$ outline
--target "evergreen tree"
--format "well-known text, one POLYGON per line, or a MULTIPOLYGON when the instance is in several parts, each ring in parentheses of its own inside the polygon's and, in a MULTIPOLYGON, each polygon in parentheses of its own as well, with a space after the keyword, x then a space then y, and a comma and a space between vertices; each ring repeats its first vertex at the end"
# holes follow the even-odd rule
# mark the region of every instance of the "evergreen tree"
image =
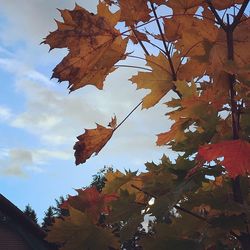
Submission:
POLYGON ((67 200, 62 196, 60 196, 59 199, 55 199, 56 204, 57 205, 52 207, 52 208, 54 215, 55 216, 57 217, 68 216, 68 214, 69 214, 67 209, 62 208, 62 204, 67 200))
POLYGON ((30 205, 29 203, 28 206, 27 204, 23 212, 26 216, 30 218, 34 223, 38 224, 37 220, 37 216, 35 211, 34 211, 30 205))
POLYGON ((91 181, 90 187, 96 187, 96 189, 100 192, 101 192, 103 187, 104 187, 106 179, 105 178, 105 174, 109 172, 113 172, 113 168, 111 167, 105 166, 97 172, 98 173, 92 176, 93 178, 92 183, 91 181))
POLYGON ((50 206, 45 213, 45 215, 43 219, 42 226, 42 228, 46 231, 48 231, 48 227, 52 225, 54 222, 55 218, 54 217, 54 213, 53 208, 54 207, 50 206))

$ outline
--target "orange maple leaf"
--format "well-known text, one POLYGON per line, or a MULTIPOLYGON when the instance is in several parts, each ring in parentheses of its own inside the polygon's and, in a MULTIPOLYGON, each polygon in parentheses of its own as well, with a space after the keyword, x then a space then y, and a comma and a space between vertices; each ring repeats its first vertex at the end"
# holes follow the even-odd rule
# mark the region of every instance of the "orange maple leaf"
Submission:
POLYGON ((75 151, 75 161, 76 165, 86 162, 87 159, 91 157, 93 153, 98 154, 100 151, 102 149, 112 136, 116 126, 116 118, 114 117, 108 125, 112 128, 107 128, 98 124, 96 129, 86 129, 84 134, 81 135, 77 137, 78 140, 73 147, 75 151))
POLYGON ((211 144, 200 147, 198 152, 197 159, 203 159, 206 161, 211 161, 221 157, 225 158, 220 162, 226 169, 230 177, 234 178, 239 175, 244 175, 250 172, 250 145, 247 141, 239 140, 233 140, 229 141, 225 141, 214 144, 211 144))

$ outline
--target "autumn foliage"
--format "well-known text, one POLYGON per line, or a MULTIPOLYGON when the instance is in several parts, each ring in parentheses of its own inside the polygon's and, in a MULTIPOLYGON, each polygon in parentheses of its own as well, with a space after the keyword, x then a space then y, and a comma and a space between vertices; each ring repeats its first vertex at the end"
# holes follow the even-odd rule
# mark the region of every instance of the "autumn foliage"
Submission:
MULTIPOLYGON (((99 2, 96 15, 77 5, 73 10, 60 10, 63 21, 56 21, 58 28, 46 37, 44 43, 49 45, 50 49, 66 48, 70 51, 55 68, 52 75, 60 82, 68 80, 70 92, 88 85, 93 85, 98 89, 102 89, 107 76, 119 67, 118 61, 128 58, 136 58, 145 62, 144 69, 138 68, 138 73, 129 80, 139 88, 151 90, 139 104, 145 109, 153 108, 162 98, 169 94, 172 98, 163 104, 170 110, 167 114, 168 119, 172 120, 172 128, 157 135, 157 145, 170 147, 178 155, 173 162, 164 154, 160 164, 146 163, 147 171, 142 173, 128 171, 124 173, 119 171, 107 173, 105 186, 100 193, 93 188, 77 190, 78 194, 68 199, 64 205, 69 211, 69 215, 63 219, 57 219, 52 227, 47 239, 58 244, 62 250, 95 249, 119 249, 134 236, 143 221, 149 223, 150 230, 136 239, 136 249, 249 249, 250 243, 249 225, 250 215, 249 183, 250 159, 250 18, 245 14, 250 0, 104 0, 99 2), (144 55, 136 49, 131 54, 131 44, 141 47, 144 55), (145 219, 145 215, 150 215, 152 220, 145 219)), ((97 124, 96 128, 86 130, 78 139, 74 147, 77 165, 86 162, 94 153, 98 154, 115 132, 119 133, 119 127, 125 122, 126 118, 118 124, 115 116, 107 127, 97 124)))

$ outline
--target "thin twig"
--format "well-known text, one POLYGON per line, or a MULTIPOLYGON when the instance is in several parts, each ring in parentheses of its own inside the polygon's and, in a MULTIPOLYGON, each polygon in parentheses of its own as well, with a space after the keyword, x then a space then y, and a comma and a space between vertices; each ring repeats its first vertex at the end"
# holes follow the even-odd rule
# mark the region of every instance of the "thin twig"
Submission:
POLYGON ((186 56, 187 58, 188 53, 200 43, 203 41, 200 41, 196 43, 189 48, 182 58, 176 70, 176 72, 177 74, 179 70, 182 63, 185 58, 186 56))
POLYGON ((141 69, 146 70, 152 72, 152 70, 151 69, 139 66, 131 65, 119 64, 115 64, 114 67, 126 67, 130 68, 141 69))
POLYGON ((165 38, 160 24, 159 19, 155 10, 154 5, 150 0, 150 4, 153 11, 154 17, 155 15, 157 25, 160 33, 163 44, 167 58, 168 58, 170 68, 172 73, 172 77, 175 82, 177 79, 176 73, 174 67, 171 57, 170 53, 169 52, 165 38))
POLYGON ((136 105, 126 117, 117 125, 113 131, 114 132, 125 122, 136 109, 141 105, 143 101, 140 102, 140 103, 136 105))
MULTIPOLYGON (((177 205, 172 206, 176 209, 188 214, 194 217, 203 221, 209 225, 213 225, 212 226, 214 225, 206 218, 197 214, 182 207, 178 205, 177 205)), ((131 188, 132 187, 145 194, 148 196, 152 196, 150 197, 157 199, 157 196, 154 195, 149 193, 150 192, 145 191, 138 187, 133 184, 131 184, 131 188)), ((230 234, 236 238, 238 239, 239 237, 239 235, 238 235, 232 231, 230 231, 230 234)))
POLYGON ((134 35, 135 35, 136 38, 143 50, 145 54, 149 56, 150 55, 146 48, 140 39, 137 34, 137 31, 133 28, 135 27, 131 27, 134 35))
MULTIPOLYGON (((155 10, 154 5, 150 0, 150 3, 153 13, 155 17, 155 20, 157 24, 162 40, 166 55, 168 59, 169 64, 173 81, 175 81, 177 80, 177 76, 175 71, 173 62, 169 51, 167 45, 162 29, 160 24, 159 19, 155 10)), ((173 83, 173 87, 172 89, 181 99, 182 95, 177 89, 177 88, 173 83)))

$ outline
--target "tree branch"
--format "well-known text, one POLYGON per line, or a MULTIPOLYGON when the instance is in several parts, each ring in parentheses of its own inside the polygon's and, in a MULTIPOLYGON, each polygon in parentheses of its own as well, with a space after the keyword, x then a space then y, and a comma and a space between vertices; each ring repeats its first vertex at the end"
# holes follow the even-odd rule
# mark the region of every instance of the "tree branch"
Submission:
POLYGON ((134 35, 135 35, 136 38, 143 50, 145 54, 149 56, 149 53, 146 48, 142 42, 139 38, 137 34, 137 32, 134 27, 131 27, 132 30, 134 35))
POLYGON ((240 10, 239 11, 232 24, 231 25, 231 29, 234 30, 237 25, 240 21, 241 18, 244 13, 245 10, 250 0, 245 0, 241 6, 240 10))
MULTIPOLYGON (((213 225, 210 221, 206 220, 208 219, 204 217, 190 211, 178 205, 176 205, 172 206, 176 209, 188 214, 196 218, 201 220, 206 223, 210 225, 213 225)), ((154 195, 149 193, 150 192, 145 191, 138 187, 133 184, 131 184, 131 188, 132 187, 141 192, 147 195, 152 197, 153 198, 157 199, 157 196, 154 195)), ((235 233, 232 231, 230 231, 230 234, 236 238, 239 239, 240 236, 235 233)))
POLYGON ((219 15, 211 2, 211 0, 206 0, 206 2, 208 5, 210 9, 214 15, 217 21, 226 32, 227 29, 227 25, 225 25, 223 21, 219 15))
POLYGON ((176 81, 177 79, 176 73, 174 67, 171 57, 171 56, 167 47, 167 45, 162 29, 160 24, 159 19, 155 10, 153 3, 150 0, 150 4, 153 11, 153 13, 155 17, 156 21, 161 37, 165 51, 166 55, 168 59, 170 68, 172 73, 173 80, 176 81))

